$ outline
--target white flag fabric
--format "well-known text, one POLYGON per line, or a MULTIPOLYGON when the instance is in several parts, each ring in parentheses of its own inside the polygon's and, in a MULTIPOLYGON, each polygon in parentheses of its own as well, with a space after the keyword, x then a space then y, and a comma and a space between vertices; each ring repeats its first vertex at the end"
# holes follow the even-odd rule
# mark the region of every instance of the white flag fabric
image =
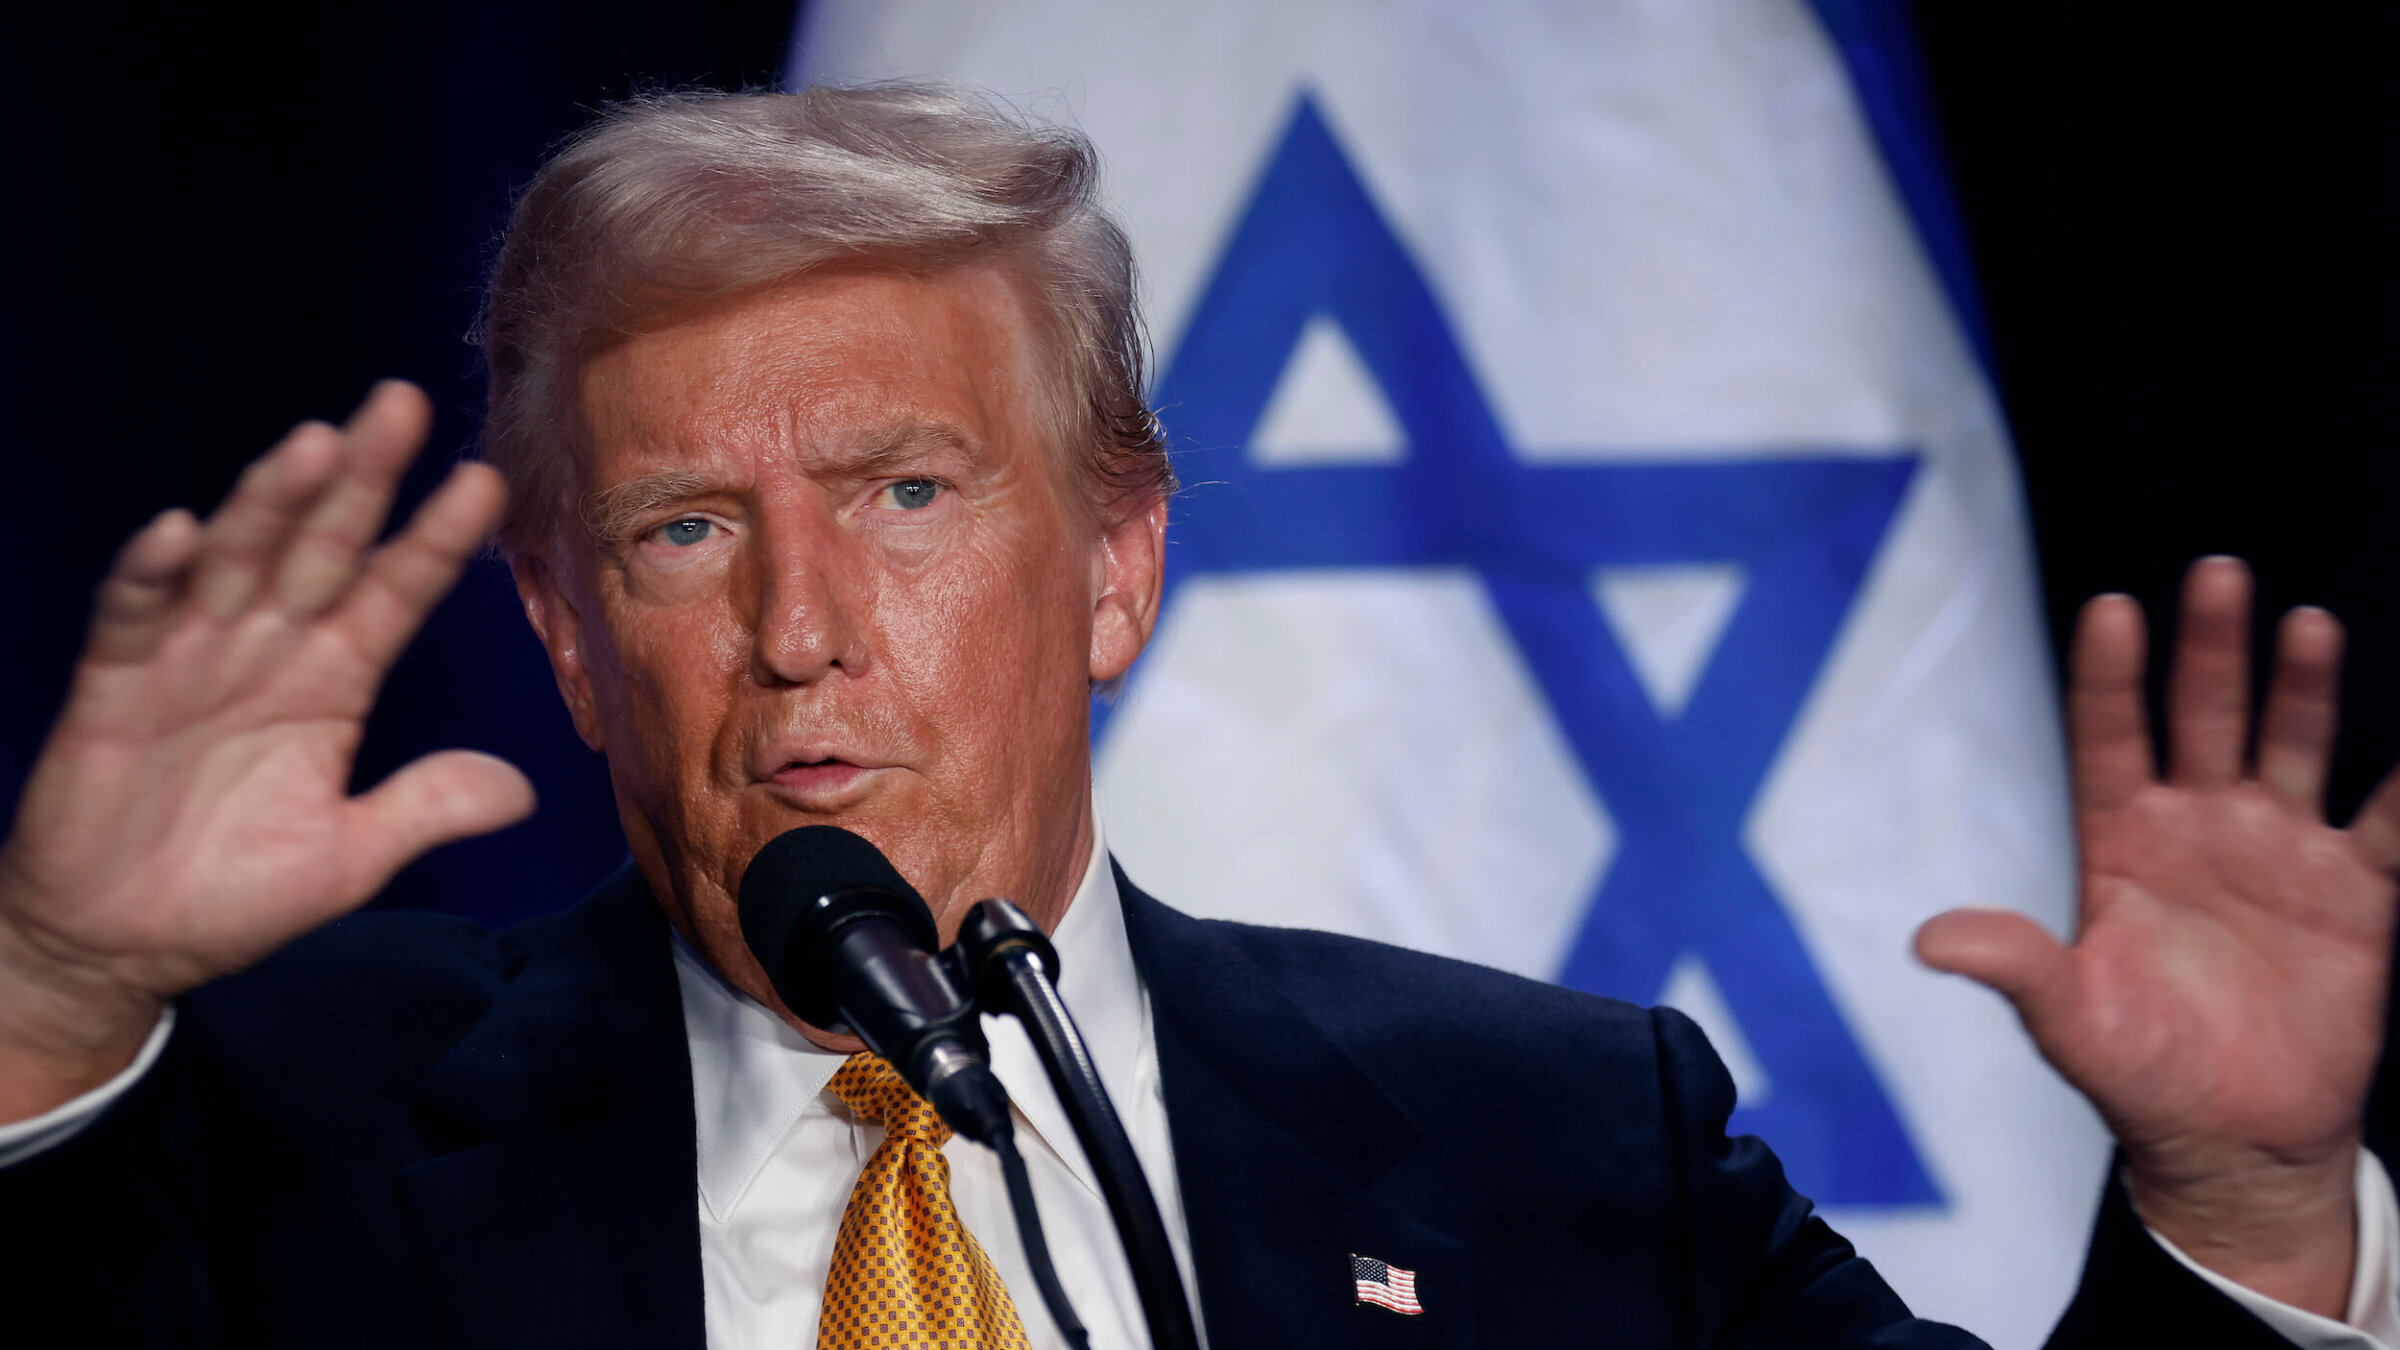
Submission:
POLYGON ((1198 914, 1352 932, 1692 1014, 1729 1062, 1742 1096, 1734 1127, 1759 1134, 1920 1314, 1960 1322, 2004 1347, 2038 1345, 2070 1294, 2107 1153, 2098 1122, 2038 1059, 1998 998, 1915 965, 1907 941, 1922 920, 1956 904, 2011 904, 2063 930, 2072 911, 2072 862, 2059 731, 2019 485, 1935 190, 1876 3, 1788 0, 1155 3, 1126 0, 811 0, 795 41, 793 82, 927 76, 968 81, 1088 132, 1104 154, 1108 195, 1133 235, 1160 357, 1156 397, 1181 456, 1166 605, 1155 643, 1097 729, 1098 792, 1113 848, 1137 881, 1198 914))

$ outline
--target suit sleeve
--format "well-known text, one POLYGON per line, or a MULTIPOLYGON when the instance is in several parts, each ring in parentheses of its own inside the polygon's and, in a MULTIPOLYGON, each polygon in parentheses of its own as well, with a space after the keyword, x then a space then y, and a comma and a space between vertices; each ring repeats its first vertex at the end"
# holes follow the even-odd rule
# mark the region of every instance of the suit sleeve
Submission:
POLYGON ((1696 1024, 1669 1007, 1652 1011, 1663 1100, 1685 1227, 1694 1344, 1731 1350, 1798 1345, 1885 1350, 1973 1350, 1984 1343, 1957 1328, 1915 1318, 1869 1263, 1814 1213, 1812 1203, 1790 1186, 1774 1154, 1754 1136, 1727 1137, 1725 1127, 1735 1101, 1731 1079, 1696 1024))
POLYGON ((0 1171, 0 1284, 6 1287, 5 1339, 11 1344, 191 1347, 214 1345, 208 1234, 215 1223, 192 1066, 179 1037, 173 1037, 147 1074, 74 1136, 0 1171))

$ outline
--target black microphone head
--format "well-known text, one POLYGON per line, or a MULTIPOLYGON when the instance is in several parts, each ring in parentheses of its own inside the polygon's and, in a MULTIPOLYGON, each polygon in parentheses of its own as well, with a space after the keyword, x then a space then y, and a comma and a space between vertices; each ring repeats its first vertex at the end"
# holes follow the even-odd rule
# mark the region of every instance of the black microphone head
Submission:
POLYGON ((841 1024, 834 983, 820 972, 819 963, 837 932, 854 922, 880 920, 897 923, 929 954, 938 948, 938 932, 925 901, 872 843, 852 832, 833 826, 810 826, 787 831, 761 848, 747 867, 740 884, 737 910, 745 939, 789 1009, 811 1024, 830 1029, 841 1024))

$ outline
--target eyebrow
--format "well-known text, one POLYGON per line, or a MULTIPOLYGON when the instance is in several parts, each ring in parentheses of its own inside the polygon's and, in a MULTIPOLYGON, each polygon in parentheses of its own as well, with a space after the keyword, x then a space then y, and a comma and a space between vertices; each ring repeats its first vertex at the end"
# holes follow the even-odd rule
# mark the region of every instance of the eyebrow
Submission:
POLYGON ((928 422, 900 422, 866 436, 856 448, 827 454, 820 462, 820 471, 851 478, 876 477, 902 467, 929 452, 952 452, 972 463, 977 459, 974 446, 968 437, 948 424, 928 422))
POLYGON ((668 471, 634 478, 588 496, 582 506, 581 518, 591 540, 605 547, 615 545, 643 517, 665 506, 725 489, 726 484, 715 476, 685 471, 668 471))

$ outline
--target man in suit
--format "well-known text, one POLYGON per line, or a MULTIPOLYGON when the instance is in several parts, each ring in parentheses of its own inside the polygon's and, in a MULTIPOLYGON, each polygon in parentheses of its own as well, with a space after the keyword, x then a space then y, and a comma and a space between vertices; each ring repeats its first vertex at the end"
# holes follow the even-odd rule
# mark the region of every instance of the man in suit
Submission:
MULTIPOLYGON (((997 1214, 988 1158, 909 1125, 852 1042, 794 1018, 741 940, 732 897, 755 849, 795 824, 840 823, 874 840, 930 901, 946 937, 974 900, 1007 894, 1051 930, 1199 1294, 1211 1343, 1968 1344, 1959 1332, 1917 1321, 1807 1208, 1758 1141, 1724 1138, 1731 1085, 1688 1022, 1359 942, 1190 921, 1112 872, 1089 794, 1088 693, 1129 669, 1156 617, 1171 470, 1146 407, 1129 254, 1094 199, 1088 146, 951 92, 891 88, 646 102, 615 110, 548 164, 518 206, 487 303, 488 466, 464 465, 388 544, 372 542, 426 420, 421 395, 385 385, 341 428, 305 424, 255 465, 207 523, 170 511, 129 541, 100 597, 88 651, 0 862, 0 1181, 23 1317, 162 1343, 867 1344, 967 1308, 975 1344, 1055 1343, 997 1214), (633 864, 577 910, 500 934, 421 916, 339 917, 423 849, 520 818, 533 804, 521 775, 487 756, 438 754, 351 798, 348 761, 380 675, 494 524, 578 732, 608 759, 633 864), (1359 1301, 1351 1256, 1415 1272, 1417 1312, 1359 1301), (861 1274, 938 1291, 861 1332, 861 1274)), ((2380 1037, 2400 806, 2387 786, 2347 832, 2319 818, 2339 635, 2328 615, 2287 617, 2254 763, 2247 766, 2246 575, 2222 559, 2194 569, 2175 674, 2170 778, 2157 780, 2140 714, 2141 618, 2120 598, 2086 613, 2071 694, 2087 894, 2073 947, 2003 913, 1944 915, 1919 938, 1926 959, 1997 986, 2125 1145, 2066 1344, 2176 1336, 2264 1346, 2391 1318, 2393 1203, 2358 1124, 2380 1037)), ((1046 1158, 1045 1211, 1103 1342, 1131 1340, 1122 1275, 1067 1146, 1005 1042, 995 1052, 1046 1158)))

